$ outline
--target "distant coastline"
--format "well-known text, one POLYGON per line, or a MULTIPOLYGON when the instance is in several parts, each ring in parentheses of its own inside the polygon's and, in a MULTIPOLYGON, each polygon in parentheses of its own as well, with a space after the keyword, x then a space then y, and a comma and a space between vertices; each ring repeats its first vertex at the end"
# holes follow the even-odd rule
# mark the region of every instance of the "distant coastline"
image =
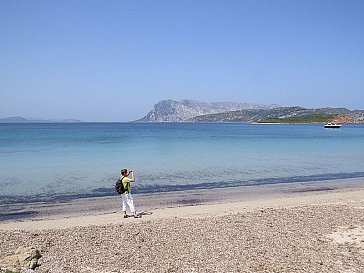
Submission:
MULTIPOLYGON (((142 118, 128 122, 145 123, 159 123, 172 122, 195 123, 229 123, 262 124, 324 124, 328 123, 351 124, 364 124, 364 110, 351 110, 344 108, 333 108, 327 107, 323 108, 311 109, 298 106, 293 106, 283 107, 275 104, 265 105, 248 103, 226 102, 218 102, 210 103, 187 100, 183 100, 177 101, 169 99, 160 101, 142 118)), ((19 116, 0 118, 0 123, 79 123, 85 122, 77 119, 52 120, 42 119, 29 119, 19 116)))
POLYGON ((350 124, 360 124, 364 123, 364 110, 351 110, 344 108, 334 108, 326 107, 324 108, 310 109, 298 106, 293 106, 283 107, 275 104, 267 105, 263 105, 247 103, 223 102, 218 102, 210 103, 187 100, 182 100, 178 101, 172 100, 163 100, 155 104, 150 112, 142 118, 135 122, 183 122, 202 123, 206 122, 211 123, 230 122, 252 124, 261 123, 265 124, 269 123, 276 124, 324 124, 329 122, 333 123, 350 124))
POLYGON ((7 124, 14 123, 82 123, 83 121, 75 119, 56 120, 52 120, 34 119, 28 119, 18 116, 16 116, 14 117, 1 118, 0 120, 0 123, 9 123, 7 124))

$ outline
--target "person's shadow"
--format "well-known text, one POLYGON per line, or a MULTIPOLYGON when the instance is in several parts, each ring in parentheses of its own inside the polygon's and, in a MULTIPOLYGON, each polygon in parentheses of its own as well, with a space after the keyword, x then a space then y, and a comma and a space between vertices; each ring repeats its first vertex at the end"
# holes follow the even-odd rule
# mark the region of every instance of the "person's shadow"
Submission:
POLYGON ((137 217, 140 218, 142 218, 144 216, 151 215, 154 213, 146 211, 142 211, 142 212, 137 213, 137 217))

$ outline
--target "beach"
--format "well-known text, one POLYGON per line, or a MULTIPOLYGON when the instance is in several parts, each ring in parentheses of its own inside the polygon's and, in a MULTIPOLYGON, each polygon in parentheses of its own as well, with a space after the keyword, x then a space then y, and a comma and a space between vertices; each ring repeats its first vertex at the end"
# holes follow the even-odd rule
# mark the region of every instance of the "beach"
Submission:
MULTIPOLYGON (((0 257, 13 254, 19 246, 32 246, 40 250, 42 255, 41 264, 35 272, 170 272, 363 272, 364 264, 364 182, 361 178, 345 181, 322 181, 322 183, 297 183, 259 187, 247 187, 141 195, 134 196, 142 217, 138 219, 131 218, 123 219, 118 198, 104 198, 80 200, 46 209, 36 216, 0 222, 0 237, 1 244, 0 257)), ((39 205, 33 205, 33 209, 41 210, 39 205)))
POLYGON ((363 51, 364 1, 114 1, 9 1, 0 1, 0 264, 0 273, 339 273, 364 273, 364 56, 363 51))

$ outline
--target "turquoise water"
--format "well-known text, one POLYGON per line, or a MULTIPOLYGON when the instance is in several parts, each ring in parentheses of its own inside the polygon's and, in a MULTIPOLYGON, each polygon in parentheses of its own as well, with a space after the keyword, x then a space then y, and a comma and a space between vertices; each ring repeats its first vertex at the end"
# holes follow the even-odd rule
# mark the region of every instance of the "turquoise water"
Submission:
POLYGON ((98 196, 114 194, 114 184, 118 176, 120 168, 134 169, 137 180, 135 192, 144 192, 223 187, 242 185, 312 181, 353 177, 364 177, 364 125, 345 125, 340 129, 324 129, 322 125, 249 125, 233 123, 206 124, 192 123, 80 123, 78 124, 0 124, 0 195, 3 201, 15 196, 42 197, 53 196, 66 197, 98 196))

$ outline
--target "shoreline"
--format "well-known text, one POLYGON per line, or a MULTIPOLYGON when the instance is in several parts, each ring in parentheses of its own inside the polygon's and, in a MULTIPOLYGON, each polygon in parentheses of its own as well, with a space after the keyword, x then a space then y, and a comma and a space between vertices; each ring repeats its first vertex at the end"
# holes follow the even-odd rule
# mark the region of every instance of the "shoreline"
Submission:
MULTIPOLYGON (((336 203, 341 201, 348 202, 355 196, 356 200, 360 200, 360 194, 364 194, 364 179, 359 177, 354 179, 330 180, 329 181, 279 184, 254 186, 244 186, 214 189, 193 190, 178 192, 139 194, 133 194, 137 211, 144 215, 141 220, 162 219, 161 212, 167 215, 173 215, 174 211, 185 213, 187 217, 196 215, 190 211, 209 211, 218 207, 231 208, 231 212, 239 212, 235 208, 253 209, 259 207, 296 206, 308 204, 306 200, 310 200, 314 203, 319 204, 336 203)), ((0 229, 32 229, 65 228, 78 226, 99 225, 122 222, 121 200, 119 196, 113 197, 102 197, 82 199, 54 204, 43 204, 43 203, 14 206, 7 211, 5 207, 0 207, 2 214, 0 222, 0 229)), ((201 217, 207 216, 201 213, 201 217)))

